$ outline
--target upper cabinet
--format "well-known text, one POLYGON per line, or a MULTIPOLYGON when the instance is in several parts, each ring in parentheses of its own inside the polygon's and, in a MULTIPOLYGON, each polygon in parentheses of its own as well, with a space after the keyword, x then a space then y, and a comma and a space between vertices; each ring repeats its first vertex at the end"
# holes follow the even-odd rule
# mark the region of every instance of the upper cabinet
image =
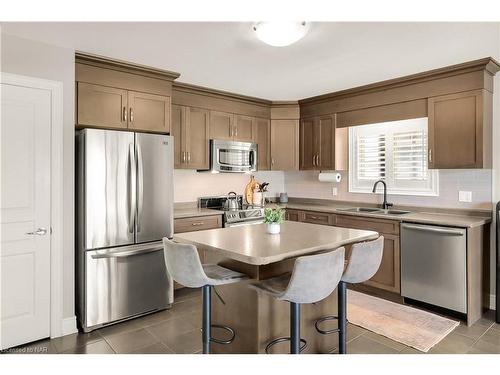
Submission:
POLYGON ((255 138, 255 118, 250 116, 239 115, 235 115, 235 120, 233 138, 235 141, 248 142, 254 142, 255 138))
POLYGON ((267 170, 271 169, 271 159, 270 154, 271 150, 270 135, 270 120, 263 118, 255 118, 255 141, 258 146, 258 170, 267 170))
POLYGON ((303 119, 300 126, 300 170, 318 170, 335 169, 335 115, 325 115, 311 118, 303 119))
POLYGON ((185 106, 172 105, 172 134, 174 137, 174 164, 175 168, 186 169, 209 169, 209 110, 185 106))
POLYGON ((128 119, 128 127, 131 129, 157 132, 162 133, 170 133, 170 109, 171 111, 170 97, 132 91, 128 91, 128 107, 129 112, 128 119))
POLYGON ((481 168, 491 166, 491 149, 488 145, 492 142, 490 138, 491 132, 491 93, 485 90, 476 90, 462 93, 428 98, 428 154, 429 168, 438 169, 481 168))
POLYGON ((127 121, 128 102, 127 95, 127 90, 120 89, 98 85, 89 84, 81 82, 77 84, 77 124, 84 126, 93 126, 118 129, 126 129, 128 124, 127 121))
POLYGON ((180 74, 144 66, 87 54, 77 53, 76 58, 75 78, 77 82, 76 103, 76 127, 92 127, 110 129, 126 129, 135 131, 152 132, 167 134, 171 132, 171 104, 172 82, 180 74))
POLYGON ((299 120, 276 119, 278 120, 271 120, 271 170, 299 170, 299 120))
POLYGON ((210 139, 232 140, 234 136, 234 114, 230 113, 215 111, 210 111, 210 139))

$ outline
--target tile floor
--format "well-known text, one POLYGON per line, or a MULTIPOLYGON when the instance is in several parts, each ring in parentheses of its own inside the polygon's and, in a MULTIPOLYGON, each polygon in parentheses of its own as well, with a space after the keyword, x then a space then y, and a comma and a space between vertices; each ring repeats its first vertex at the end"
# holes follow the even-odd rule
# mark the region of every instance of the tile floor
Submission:
MULTIPOLYGON (((30 353, 111 354, 115 353, 124 354, 144 354, 201 353, 201 310, 200 291, 184 289, 176 292, 176 301, 172 309, 105 328, 86 334, 79 333, 51 340, 44 340, 8 350, 7 353, 30 353)), ((451 354, 480 353, 493 353, 500 354, 500 325, 494 322, 494 315, 492 310, 470 328, 462 324, 432 349, 428 353, 447 353, 451 354)), ((421 352, 357 326, 349 325, 347 349, 350 354, 394 354, 398 353, 417 354, 421 352)))

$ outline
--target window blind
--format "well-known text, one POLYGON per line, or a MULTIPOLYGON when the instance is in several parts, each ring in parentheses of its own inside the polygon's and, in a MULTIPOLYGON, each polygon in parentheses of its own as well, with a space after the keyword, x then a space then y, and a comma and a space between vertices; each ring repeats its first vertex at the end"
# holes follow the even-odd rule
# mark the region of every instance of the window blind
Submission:
POLYGON ((357 150, 358 154, 357 157, 358 163, 357 167, 358 179, 363 180, 374 180, 386 177, 386 138, 384 134, 377 134, 375 135, 359 135, 357 140, 358 144, 357 150))
POLYGON ((397 180, 427 180, 427 132, 424 130, 416 130, 418 131, 398 132, 394 132, 393 137, 393 164, 394 178, 397 180))

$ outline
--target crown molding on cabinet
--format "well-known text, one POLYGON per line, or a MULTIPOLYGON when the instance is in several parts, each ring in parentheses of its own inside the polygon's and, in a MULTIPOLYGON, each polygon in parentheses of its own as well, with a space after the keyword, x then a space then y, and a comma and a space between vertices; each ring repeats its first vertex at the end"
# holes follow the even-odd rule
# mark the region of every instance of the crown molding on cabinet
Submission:
POLYGON ((180 73, 156 68, 148 66, 110 58, 98 55, 77 51, 75 54, 75 63, 78 63, 103 68, 112 69, 128 73, 145 76, 147 77, 172 81, 176 79, 180 76, 180 73))
MULTIPOLYGON (((299 105, 305 105, 313 103, 317 104, 324 101, 328 101, 381 91, 428 81, 467 73, 471 72, 484 70, 491 76, 495 75, 500 69, 500 63, 491 57, 486 57, 480 59, 423 72, 401 77, 378 82, 335 92, 325 94, 299 100, 299 105)), ((484 87, 492 92, 492 87, 484 87)))

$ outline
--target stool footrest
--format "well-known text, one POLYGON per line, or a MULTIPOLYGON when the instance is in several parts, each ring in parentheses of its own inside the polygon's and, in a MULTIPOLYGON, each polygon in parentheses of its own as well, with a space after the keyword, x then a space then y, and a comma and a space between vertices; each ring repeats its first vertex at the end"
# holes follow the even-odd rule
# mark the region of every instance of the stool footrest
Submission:
POLYGON ((235 331, 231 328, 227 326, 221 325, 214 325, 214 324, 210 326, 213 328, 219 328, 228 331, 231 335, 230 339, 227 340, 223 340, 211 337, 209 341, 214 342, 220 344, 229 344, 233 342, 235 338, 235 331))
POLYGON ((341 329, 337 328, 329 330, 324 330, 320 328, 319 327, 320 324, 326 321, 337 320, 338 320, 338 317, 336 316, 330 315, 332 316, 326 316, 319 319, 315 321, 315 327, 318 333, 325 335, 334 333, 338 333, 340 330, 341 329))
MULTIPOLYGON (((269 349, 273 346, 280 343, 289 341, 292 339, 289 337, 280 337, 282 338, 278 338, 272 341, 266 346, 265 351, 266 354, 269 354, 269 349)), ((304 339, 300 338, 301 346, 299 350, 301 353, 307 346, 307 341, 304 339)))

